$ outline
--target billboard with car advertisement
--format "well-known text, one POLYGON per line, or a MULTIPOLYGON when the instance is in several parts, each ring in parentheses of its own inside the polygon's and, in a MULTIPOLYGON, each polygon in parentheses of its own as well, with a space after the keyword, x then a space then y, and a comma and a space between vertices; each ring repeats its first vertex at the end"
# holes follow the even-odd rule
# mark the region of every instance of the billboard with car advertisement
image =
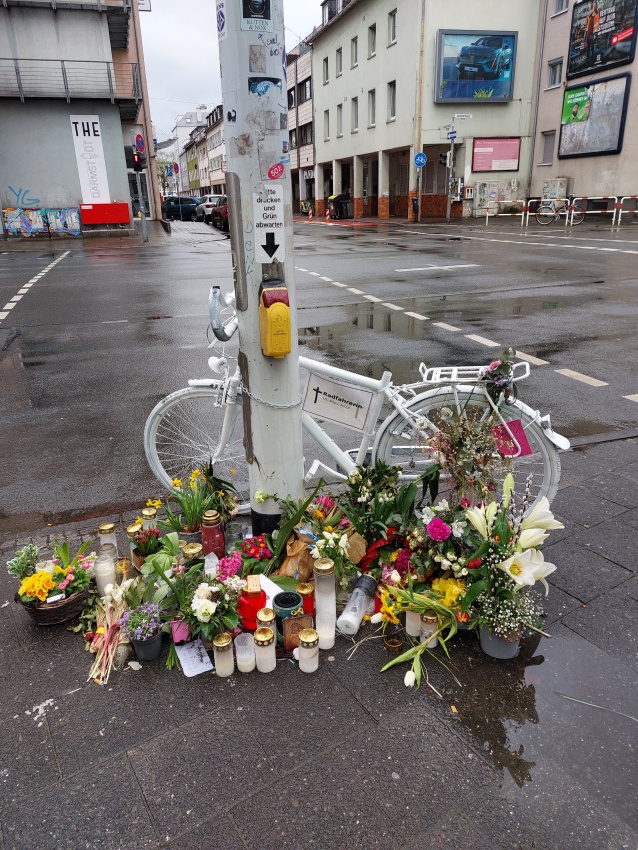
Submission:
POLYGON ((473 139, 472 172, 518 171, 519 168, 521 137, 508 137, 506 138, 477 138, 473 139))
POLYGON ((581 0, 574 4, 573 10, 566 75, 569 79, 632 62, 634 58, 636 43, 638 0, 581 0))
POLYGON ((517 32, 440 30, 437 34, 435 97, 436 103, 455 102, 504 102, 512 100, 513 94, 517 39, 517 32))
POLYGON ((568 158, 620 153, 622 149, 623 138, 631 75, 623 74, 567 88, 564 92, 558 158, 568 158))

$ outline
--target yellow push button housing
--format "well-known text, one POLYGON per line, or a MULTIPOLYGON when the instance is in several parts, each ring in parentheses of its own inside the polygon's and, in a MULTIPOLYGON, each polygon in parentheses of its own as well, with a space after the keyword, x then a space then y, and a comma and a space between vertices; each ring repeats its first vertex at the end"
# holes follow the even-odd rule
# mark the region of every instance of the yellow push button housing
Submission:
POLYGON ((289 297, 287 288, 282 280, 272 280, 263 283, 260 288, 259 318, 261 347, 264 356, 280 359, 291 352, 291 327, 289 297))

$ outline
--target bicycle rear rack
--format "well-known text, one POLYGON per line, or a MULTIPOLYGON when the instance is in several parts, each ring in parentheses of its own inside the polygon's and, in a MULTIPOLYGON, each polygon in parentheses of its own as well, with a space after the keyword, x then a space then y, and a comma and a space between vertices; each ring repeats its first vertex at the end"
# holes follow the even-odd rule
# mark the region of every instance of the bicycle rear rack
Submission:
MULTIPOLYGON (((430 384, 461 383, 477 383, 482 379, 486 366, 450 366, 429 368, 421 362, 419 370, 423 383, 430 384)), ((512 369, 512 381, 516 381, 528 376, 530 372, 529 362, 524 362, 511 363, 512 369)))

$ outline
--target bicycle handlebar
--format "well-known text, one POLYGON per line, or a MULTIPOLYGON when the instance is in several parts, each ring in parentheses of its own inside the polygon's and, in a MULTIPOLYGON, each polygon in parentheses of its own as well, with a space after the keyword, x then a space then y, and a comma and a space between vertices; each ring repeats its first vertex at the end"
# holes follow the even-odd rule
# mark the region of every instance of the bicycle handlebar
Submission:
MULTIPOLYGON (((221 289, 218 287, 211 287, 209 295, 209 313, 212 330, 216 338, 221 341, 226 342, 230 340, 238 328, 238 321, 235 314, 225 326, 223 323, 220 310, 221 289)), ((225 303, 229 304, 234 301, 234 296, 229 300, 225 299, 225 303)))

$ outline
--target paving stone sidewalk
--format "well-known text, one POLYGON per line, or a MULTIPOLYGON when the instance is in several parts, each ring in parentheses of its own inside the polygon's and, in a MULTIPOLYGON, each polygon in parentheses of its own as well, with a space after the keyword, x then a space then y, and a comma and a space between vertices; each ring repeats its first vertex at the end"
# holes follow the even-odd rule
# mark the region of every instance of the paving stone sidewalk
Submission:
MULTIPOLYGON (((389 657, 377 638, 364 642, 350 658, 354 643, 339 637, 334 651, 322 653, 319 673, 307 676, 285 659, 271 676, 237 674, 224 681, 209 673, 192 679, 165 670, 162 660, 114 674, 105 688, 86 681, 91 659, 80 637, 60 627, 37 628, 13 598, 16 587, 2 566, 0 585, 0 850, 132 850, 167 847, 183 850, 322 850, 462 847, 466 850, 630 850, 638 848, 636 795, 638 731, 638 579, 635 553, 638 524, 638 440, 634 437, 591 445, 563 455, 563 478, 553 508, 566 525, 544 549, 546 559, 557 564, 547 602, 547 638, 527 643, 518 660, 496 663, 482 654, 473 634, 459 636, 447 669, 433 661, 427 665, 432 688, 405 689, 402 669, 379 673, 389 657)), ((74 545, 94 536, 98 519, 22 535, 5 535, 0 542, 2 563, 29 538, 43 545, 64 537, 74 545)), ((358 637, 374 634, 369 625, 358 637)))

